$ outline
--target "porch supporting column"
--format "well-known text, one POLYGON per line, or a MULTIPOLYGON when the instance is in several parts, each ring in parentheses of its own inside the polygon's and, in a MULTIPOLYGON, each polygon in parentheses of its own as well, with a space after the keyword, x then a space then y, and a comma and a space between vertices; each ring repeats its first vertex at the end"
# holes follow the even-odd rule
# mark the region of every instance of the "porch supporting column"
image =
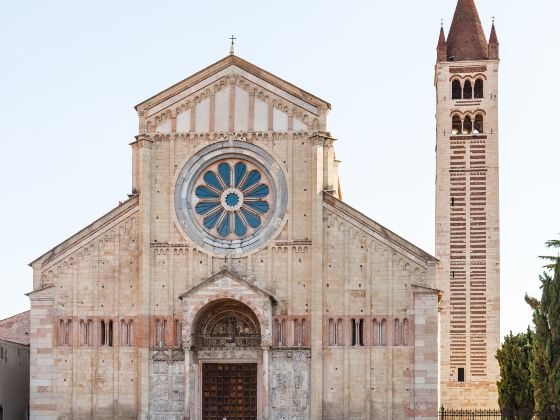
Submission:
POLYGON ((191 369, 192 352, 185 346, 184 357, 184 420, 194 420, 194 416, 192 410, 191 397, 190 393, 191 369))
POLYGON ((262 420, 269 420, 269 402, 270 398, 269 391, 269 352, 270 346, 263 346, 262 359, 262 366, 263 388, 262 386, 263 394, 261 399, 262 415, 262 420))

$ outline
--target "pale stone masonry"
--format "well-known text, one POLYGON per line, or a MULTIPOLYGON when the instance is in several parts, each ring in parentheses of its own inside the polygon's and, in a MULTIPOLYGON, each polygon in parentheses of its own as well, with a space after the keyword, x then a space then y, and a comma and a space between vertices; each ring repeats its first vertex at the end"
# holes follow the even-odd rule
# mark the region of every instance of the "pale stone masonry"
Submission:
POLYGON ((312 419, 435 418, 437 409, 438 363, 438 301, 435 258, 342 202, 334 148, 335 139, 327 132, 327 115, 330 104, 232 54, 218 62, 138 105, 139 132, 132 144, 133 171, 132 192, 129 199, 80 232, 33 262, 34 289, 29 295, 31 302, 31 418, 36 419, 81 418, 204 419, 221 418, 238 413, 249 419, 312 419))
POLYGON ((442 27, 440 35, 435 76, 437 99, 437 166, 436 199, 436 256, 439 260, 436 286, 444 292, 440 320, 440 404, 449 409, 498 408, 497 381, 499 377, 499 368, 495 355, 500 342, 500 268, 499 235, 499 167, 498 144, 499 134, 498 113, 499 45, 494 24, 488 43, 473 0, 459 0, 447 41, 442 27))

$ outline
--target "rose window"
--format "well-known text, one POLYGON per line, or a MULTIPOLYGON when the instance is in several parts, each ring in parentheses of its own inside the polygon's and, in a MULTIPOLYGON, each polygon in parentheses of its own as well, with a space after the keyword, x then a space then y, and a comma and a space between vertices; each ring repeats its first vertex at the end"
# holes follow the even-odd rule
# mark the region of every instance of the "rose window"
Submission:
POLYGON ((258 167, 247 161, 231 160, 217 162, 209 166, 201 175, 196 184, 193 200, 195 212, 206 231, 215 237, 232 240, 243 238, 256 232, 268 216, 271 204, 269 181, 258 167))

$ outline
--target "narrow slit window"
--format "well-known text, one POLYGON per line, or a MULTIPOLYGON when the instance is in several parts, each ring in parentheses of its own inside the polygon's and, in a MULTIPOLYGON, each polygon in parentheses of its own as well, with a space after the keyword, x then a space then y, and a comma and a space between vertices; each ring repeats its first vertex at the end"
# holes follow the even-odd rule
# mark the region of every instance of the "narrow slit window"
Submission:
POLYGON ((452 83, 452 99, 455 100, 461 99, 462 93, 462 89, 461 84, 459 80, 454 80, 452 83))
POLYGON ((275 319, 274 322, 274 337, 273 344, 277 346, 281 345, 280 344, 280 324, 278 319, 275 319))
POLYGON ((394 337, 393 342, 395 346, 399 346, 401 343, 401 333, 402 329, 401 328, 401 324, 399 319, 395 319, 394 324, 394 337))
POLYGON ((465 382, 465 369, 463 368, 458 368, 458 382, 465 382))
POLYGON ((121 320, 120 325, 120 345, 123 347, 128 345, 127 339, 128 341, 127 329, 127 325, 125 321, 123 320, 121 320))
POLYGON ((130 320, 128 326, 128 344, 131 348, 134 344, 134 324, 133 320, 130 320))
POLYGON ((379 341, 381 346, 384 346, 386 343, 386 321, 384 318, 381 322, 379 329, 379 341))
POLYGON ((91 346, 90 347, 94 345, 93 337, 94 331, 93 320, 88 320, 87 323, 87 346, 91 346))
POLYGON ((300 344, 300 328, 299 323, 297 319, 294 319, 292 324, 293 326, 293 343, 294 347, 299 346, 300 344))
POLYGON ((113 321, 111 320, 109 320, 108 325, 108 346, 111 347, 113 346, 113 321))
POLYGON ((409 344, 409 338, 408 340, 409 332, 409 323, 408 319, 404 319, 403 324, 402 331, 403 329, 402 338, 402 343, 404 346, 408 346, 409 344))
POLYGON ((181 347, 182 329, 182 325, 180 321, 179 320, 175 320, 175 347, 181 347))
POLYGON ((352 346, 356 346, 357 342, 357 327, 356 320, 352 318, 351 322, 352 336, 352 340, 351 344, 352 346))
POLYGON ((329 319, 328 323, 329 339, 328 337, 329 346, 333 346, 335 343, 335 326, 334 321, 333 319, 329 319))
POLYGON ((305 317, 304 319, 301 319, 300 338, 300 346, 305 346, 306 344, 306 334, 307 324, 305 317))
POLYGON ((336 337, 336 343, 339 347, 344 345, 344 336, 343 323, 342 319, 338 319, 336 329, 335 335, 336 337))
POLYGON ((378 321, 375 319, 374 318, 372 327, 373 326, 372 330, 373 338, 372 342, 374 346, 376 346, 380 345, 379 335, 378 331, 379 325, 378 321))
POLYGON ((365 345, 364 336, 364 320, 360 318, 358 328, 359 344, 360 346, 364 346, 365 345))
POLYGON ((106 344, 106 324, 104 320, 101 320, 100 323, 100 346, 105 346, 106 344))

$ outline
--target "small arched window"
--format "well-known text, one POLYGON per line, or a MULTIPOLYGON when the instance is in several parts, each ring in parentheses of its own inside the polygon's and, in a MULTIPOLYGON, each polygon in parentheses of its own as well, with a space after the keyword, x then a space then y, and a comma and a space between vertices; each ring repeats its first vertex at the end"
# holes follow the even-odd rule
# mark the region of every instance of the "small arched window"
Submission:
MULTIPOLYGON (((181 347, 182 331, 182 324, 177 318, 175 321, 175 334, 174 332, 175 338, 175 347, 181 347)), ((132 320, 130 323, 132 328, 132 320)))
POLYGON ((472 84, 470 80, 466 80, 464 84, 463 93, 463 99, 472 99, 473 95, 473 91, 472 84))
POLYGON ((125 320, 121 320, 120 325, 120 346, 123 347, 128 345, 127 322, 126 324, 125 320))
POLYGON ((476 99, 480 99, 484 98, 484 83, 483 79, 477 79, 475 82, 474 92, 474 96, 476 99))
POLYGON ((452 134, 456 135, 458 134, 462 134, 462 123, 461 119, 458 115, 454 115, 452 118, 452 134))
POLYGON ((409 323, 408 319, 404 319, 403 322, 403 328, 402 326, 403 332, 403 336, 402 343, 404 346, 408 346, 409 344, 409 323))
POLYGON ((342 319, 338 319, 336 327, 336 343, 339 347, 344 345, 344 338, 343 321, 342 319))
POLYGON ((395 319, 394 322, 394 332, 393 343, 395 346, 399 346, 402 342, 402 325, 399 319, 395 319))
POLYGON ((480 134, 484 133, 484 118, 482 114, 477 114, 475 117, 473 133, 476 134, 480 134))
POLYGON ((111 320, 108 321, 108 325, 107 342, 108 346, 112 347, 113 345, 113 321, 111 320))
POLYGON ((462 89, 461 84, 459 80, 453 80, 452 85, 452 99, 454 100, 461 99, 462 95, 462 89))
POLYGON ((106 324, 104 320, 100 320, 100 345, 103 346, 107 345, 107 341, 106 334, 107 333, 106 328, 106 324))
POLYGON ((467 115, 464 120, 463 125, 463 134, 472 134, 473 125, 471 117, 467 115))
POLYGON ((329 337, 328 340, 329 346, 333 346, 335 343, 335 324, 333 319, 329 319, 328 324, 329 337))

